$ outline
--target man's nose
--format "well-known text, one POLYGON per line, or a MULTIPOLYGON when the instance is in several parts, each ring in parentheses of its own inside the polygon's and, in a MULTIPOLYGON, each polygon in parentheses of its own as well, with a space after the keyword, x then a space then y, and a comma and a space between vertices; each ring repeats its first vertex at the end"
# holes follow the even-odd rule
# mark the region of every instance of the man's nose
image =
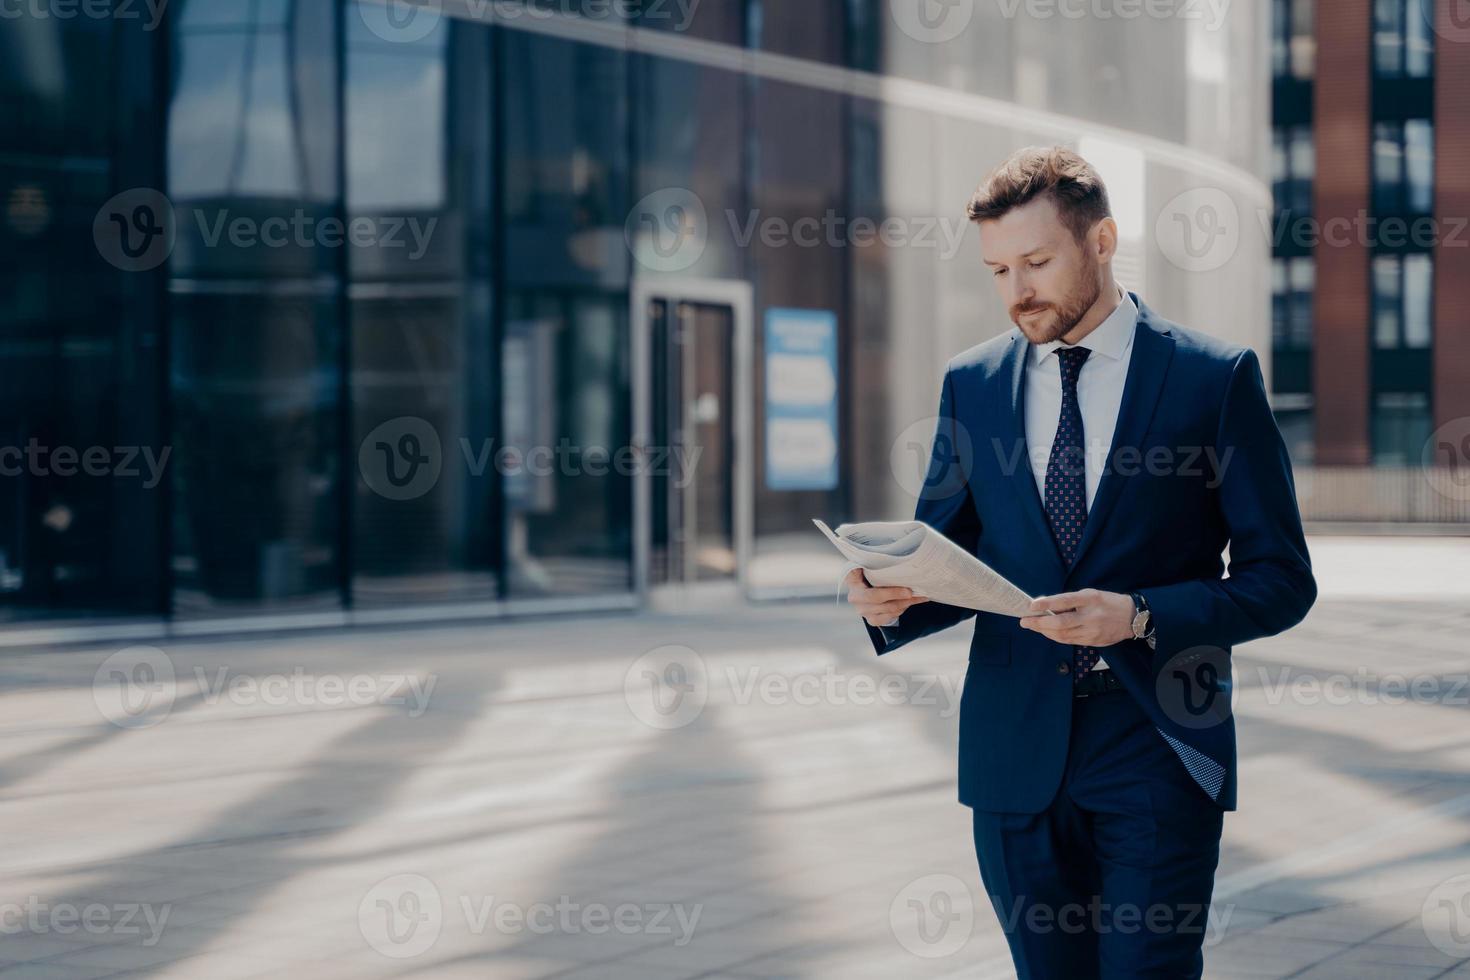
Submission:
POLYGON ((1012 293, 1011 300, 1011 305, 1027 306, 1035 295, 1034 289, 1029 285, 1023 276, 1017 274, 1013 279, 1011 286, 1012 293))

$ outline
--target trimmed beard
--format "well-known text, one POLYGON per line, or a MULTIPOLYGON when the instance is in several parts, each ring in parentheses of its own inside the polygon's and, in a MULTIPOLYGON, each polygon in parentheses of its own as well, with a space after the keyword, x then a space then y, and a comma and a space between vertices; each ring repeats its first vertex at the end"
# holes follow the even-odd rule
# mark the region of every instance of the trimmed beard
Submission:
POLYGON ((1060 305, 1047 303, 1044 308, 1050 309, 1056 314, 1056 325, 1040 337, 1033 337, 1021 323, 1019 313, 1012 311, 1012 320, 1031 344, 1040 345, 1057 341, 1072 331, 1100 297, 1104 280, 1100 268, 1094 267, 1095 274, 1089 284, 1083 287, 1081 291, 1065 298, 1060 305))

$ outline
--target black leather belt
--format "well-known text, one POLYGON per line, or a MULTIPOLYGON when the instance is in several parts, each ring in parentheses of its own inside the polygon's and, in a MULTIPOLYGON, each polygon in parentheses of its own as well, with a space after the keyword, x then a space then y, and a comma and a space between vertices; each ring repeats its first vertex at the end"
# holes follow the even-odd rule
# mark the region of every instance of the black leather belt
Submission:
POLYGON ((1123 689, 1123 684, 1117 677, 1114 670, 1109 669, 1090 671, 1074 682, 1074 698, 1080 698, 1103 694, 1123 689))

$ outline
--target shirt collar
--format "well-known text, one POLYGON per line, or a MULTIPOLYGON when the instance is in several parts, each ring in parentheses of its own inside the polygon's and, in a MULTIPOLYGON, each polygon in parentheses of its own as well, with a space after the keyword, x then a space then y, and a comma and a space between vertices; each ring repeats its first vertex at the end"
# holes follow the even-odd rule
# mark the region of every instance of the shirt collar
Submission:
MULTIPOLYGON (((1115 309, 1077 345, 1114 360, 1121 360, 1126 353, 1131 343, 1138 315, 1137 307, 1126 290, 1120 286, 1121 300, 1115 309)), ((1032 345, 1032 363, 1039 363, 1055 350, 1066 345, 1059 340, 1040 345, 1032 345)))

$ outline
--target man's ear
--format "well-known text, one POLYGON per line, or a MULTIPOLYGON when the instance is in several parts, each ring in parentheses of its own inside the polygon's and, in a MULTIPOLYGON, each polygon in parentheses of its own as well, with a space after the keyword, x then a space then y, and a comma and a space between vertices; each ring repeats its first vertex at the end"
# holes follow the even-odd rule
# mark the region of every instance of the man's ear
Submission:
POLYGON ((1118 242, 1118 232, 1115 220, 1110 216, 1102 219, 1095 225, 1089 235, 1089 251, 1098 263, 1105 263, 1111 261, 1117 250, 1118 242))

